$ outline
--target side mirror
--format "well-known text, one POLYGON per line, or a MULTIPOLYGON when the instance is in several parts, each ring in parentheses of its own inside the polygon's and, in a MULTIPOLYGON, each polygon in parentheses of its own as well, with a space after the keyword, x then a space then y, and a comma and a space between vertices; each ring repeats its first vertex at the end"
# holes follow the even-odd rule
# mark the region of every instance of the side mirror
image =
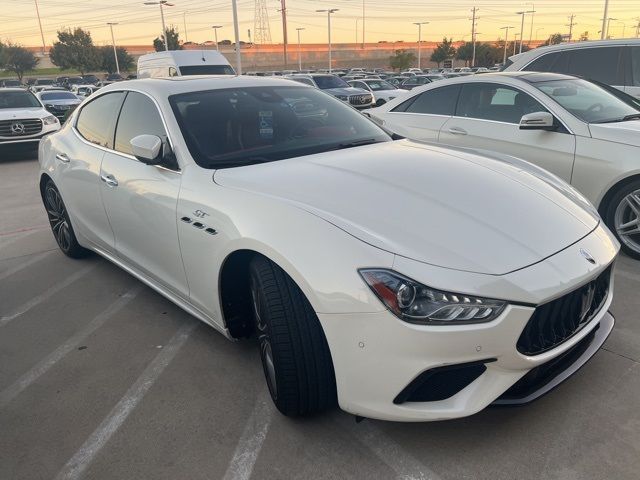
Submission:
POLYGON ((162 162, 161 154, 162 146, 162 141, 159 136, 143 134, 135 137, 130 140, 130 144, 132 148, 133 155, 141 162, 150 165, 156 165, 162 162))
POLYGON ((520 130, 543 130, 552 131, 557 129, 557 124, 555 126, 553 114, 546 112, 535 112, 522 116, 519 126, 520 130))

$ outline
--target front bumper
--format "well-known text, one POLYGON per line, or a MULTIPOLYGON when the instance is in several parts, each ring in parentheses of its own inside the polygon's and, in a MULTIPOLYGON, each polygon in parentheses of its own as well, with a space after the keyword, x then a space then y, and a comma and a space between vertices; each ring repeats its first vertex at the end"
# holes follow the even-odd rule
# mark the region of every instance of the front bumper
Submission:
POLYGON ((526 403, 548 392, 581 367, 599 349, 613 327, 613 318, 608 312, 613 296, 613 281, 603 306, 584 327, 564 342, 541 354, 529 356, 521 354, 516 347, 518 339, 535 310, 535 305, 540 305, 570 292, 607 269, 615 259, 618 247, 608 231, 599 226, 592 234, 543 262, 504 276, 479 276, 463 272, 452 273, 463 285, 456 290, 455 285, 436 281, 437 267, 397 258, 393 269, 436 288, 496 298, 512 298, 512 302, 498 319, 484 324, 437 326, 414 325, 401 321, 387 311, 357 314, 318 314, 330 347, 335 369, 339 403, 342 409, 358 416, 396 421, 430 421, 457 418, 474 414, 493 403, 504 404, 526 403), (441 367, 482 363, 486 369, 470 383, 448 398, 431 401, 393 403, 402 391, 424 372, 441 367), (521 385, 516 393, 510 389, 531 371, 551 362, 562 355, 565 359, 531 385, 521 385), (586 249, 597 259, 597 265, 591 265, 576 253, 582 248, 586 249), (586 343, 586 348, 572 356, 586 343), (501 291, 509 296, 495 295, 501 291))
POLYGON ((61 127, 59 123, 55 124, 49 125, 44 125, 42 131, 37 134, 33 135, 16 136, 6 137, 0 136, 0 145, 10 144, 33 143, 38 143, 41 139, 47 135, 58 131, 61 127))

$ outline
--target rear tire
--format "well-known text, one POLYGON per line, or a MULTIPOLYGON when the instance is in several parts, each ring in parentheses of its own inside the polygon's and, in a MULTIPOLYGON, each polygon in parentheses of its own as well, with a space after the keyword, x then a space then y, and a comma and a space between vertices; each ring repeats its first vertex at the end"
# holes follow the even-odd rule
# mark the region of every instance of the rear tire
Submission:
POLYGON ((250 287, 264 373, 272 399, 280 412, 288 416, 309 416, 337 406, 337 399, 334 370, 327 341, 319 321, 309 302, 294 281, 278 266, 264 257, 258 256, 251 261, 250 270, 250 287))
POLYGON ((57 188, 52 180, 48 178, 42 191, 42 197, 52 231, 60 250, 66 255, 72 258, 82 258, 90 252, 79 244, 76 237, 65 205, 57 188))
POLYGON ((640 259, 640 180, 635 180, 621 187, 611 198, 606 208, 604 218, 607 225, 615 235, 620 242, 622 250, 631 257, 636 259, 640 259))

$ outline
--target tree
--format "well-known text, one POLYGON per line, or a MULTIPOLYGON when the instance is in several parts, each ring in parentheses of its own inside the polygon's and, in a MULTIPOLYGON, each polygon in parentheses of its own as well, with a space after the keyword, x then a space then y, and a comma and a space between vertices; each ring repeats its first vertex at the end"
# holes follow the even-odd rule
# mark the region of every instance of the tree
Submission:
POLYGON ((6 45, 2 45, 0 50, 2 59, 0 62, 5 69, 14 72, 17 76, 20 83, 25 73, 34 69, 40 60, 29 50, 21 46, 10 43, 6 45))
POLYGON ((100 58, 98 53, 98 49, 94 46, 90 33, 80 28, 76 28, 72 31, 72 29, 57 31, 58 41, 54 43, 50 53, 50 57, 53 64, 63 69, 78 69, 82 74, 97 69, 100 65, 100 58))
POLYGON ((554 45, 562 43, 563 39, 563 37, 561 33, 557 33, 550 35, 548 39, 543 43, 540 46, 554 45))
MULTIPOLYGON (((177 31, 175 26, 172 25, 165 30, 166 35, 168 43, 168 50, 181 50, 182 48, 179 41, 179 35, 177 31)), ((153 40, 153 46, 156 51, 164 51, 165 49, 164 39, 158 37, 153 40)))
MULTIPOLYGON (((98 47, 98 51, 100 60, 100 69, 104 70, 111 74, 117 71, 113 48, 112 46, 104 46, 98 47)), ((125 48, 121 47, 116 47, 118 61, 118 65, 121 71, 128 71, 132 69, 134 65, 134 58, 129 54, 125 48)))
POLYGON ((473 57, 473 42, 466 42, 457 48, 455 58, 458 60, 463 60, 466 66, 470 65, 473 57))
POLYGON ((416 60, 416 55, 412 52, 405 50, 396 50, 394 55, 389 58, 390 65, 393 69, 404 70, 410 67, 416 60))
POLYGON ((455 56, 456 50, 452 43, 452 39, 447 40, 446 36, 441 43, 439 43, 430 58, 431 61, 437 63, 438 69, 440 66, 440 64, 446 60, 453 58, 455 56))

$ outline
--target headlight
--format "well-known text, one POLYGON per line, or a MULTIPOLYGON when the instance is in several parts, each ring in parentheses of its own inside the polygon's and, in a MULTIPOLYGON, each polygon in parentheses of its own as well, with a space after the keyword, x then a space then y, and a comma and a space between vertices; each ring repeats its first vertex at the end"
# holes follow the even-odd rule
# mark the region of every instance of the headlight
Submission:
POLYGON ((52 115, 45 117, 42 120, 44 125, 50 125, 58 123, 58 119, 54 116, 52 115))
POLYGON ((402 320, 412 323, 421 324, 457 324, 489 322, 497 318, 507 306, 507 302, 503 301, 437 290, 423 285, 392 271, 383 269, 360 269, 359 273, 371 289, 392 313, 402 320))
POLYGON ((343 101, 348 101, 349 99, 349 97, 344 95, 336 95, 336 99, 337 98, 343 101))

